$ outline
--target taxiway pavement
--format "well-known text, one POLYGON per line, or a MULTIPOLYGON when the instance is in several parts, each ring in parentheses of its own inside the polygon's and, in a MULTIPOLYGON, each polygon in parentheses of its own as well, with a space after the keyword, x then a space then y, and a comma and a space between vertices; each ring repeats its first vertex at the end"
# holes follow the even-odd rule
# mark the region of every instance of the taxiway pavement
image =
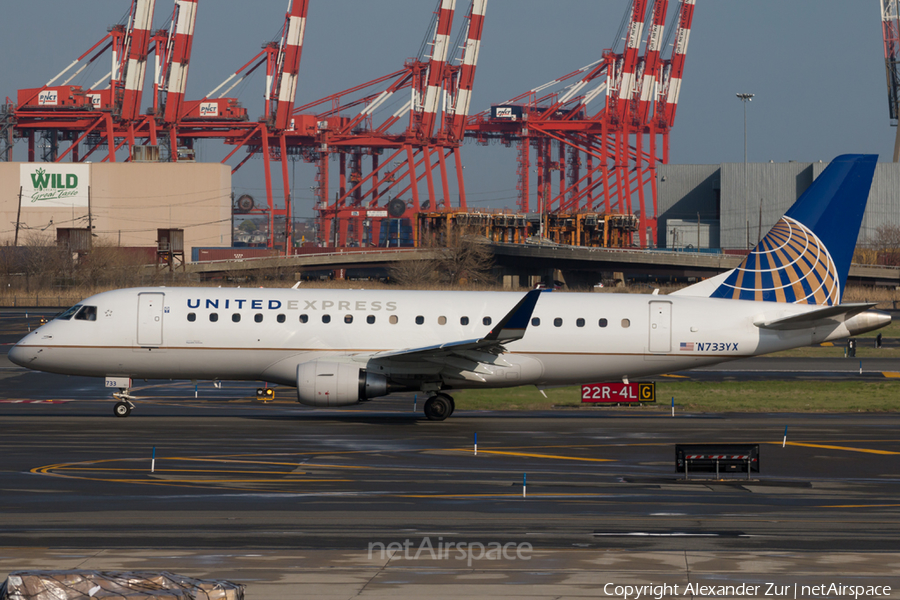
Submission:
MULTIPOLYGON (((430 422, 413 410, 409 393, 338 411, 309 409, 289 400, 263 404, 251 398, 256 385, 226 383, 219 390, 206 383, 195 398, 190 383, 149 382, 138 392, 152 398, 126 419, 114 418, 101 381, 28 372, 10 364, 0 351, 0 573, 32 568, 164 569, 202 577, 220 577, 249 583, 248 598, 390 596, 401 597, 606 597, 605 584, 679 584, 684 598, 687 583, 808 585, 828 582, 891 585, 900 592, 900 414, 678 414, 631 410, 514 412, 462 411, 443 423, 430 422), (674 471, 674 444, 691 442, 760 443, 761 474, 686 481, 674 471), (493 544, 507 549, 507 556, 468 558, 493 544), (434 556, 449 544, 471 551, 434 556)), ((0 330, 0 343, 18 334, 0 330)))

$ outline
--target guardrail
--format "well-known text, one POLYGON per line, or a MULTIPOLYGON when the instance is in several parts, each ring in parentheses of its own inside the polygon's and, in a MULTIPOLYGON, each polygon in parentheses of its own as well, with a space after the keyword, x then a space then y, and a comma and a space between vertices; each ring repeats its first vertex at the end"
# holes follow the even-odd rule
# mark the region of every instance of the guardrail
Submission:
POLYGON ((23 296, 16 295, 0 297, 0 307, 13 308, 65 308, 73 305, 83 300, 85 296, 81 295, 32 295, 28 294, 23 296))
POLYGON ((334 252, 311 252, 286 255, 268 256, 250 257, 238 259, 229 259, 198 261, 192 261, 188 264, 213 264, 235 262, 247 262, 283 259, 289 259, 316 258, 341 257, 349 255, 386 255, 400 253, 423 252, 429 249, 422 248, 397 248, 393 249, 363 250, 342 250, 334 252))

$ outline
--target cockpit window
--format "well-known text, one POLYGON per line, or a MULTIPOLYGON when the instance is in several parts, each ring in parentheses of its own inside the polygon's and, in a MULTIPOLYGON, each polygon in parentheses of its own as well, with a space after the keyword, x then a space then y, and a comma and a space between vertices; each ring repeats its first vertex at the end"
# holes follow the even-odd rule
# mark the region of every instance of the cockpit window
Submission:
POLYGON ((83 306, 78 304, 73 306, 55 318, 58 320, 67 320, 71 319, 74 314, 83 306))
POLYGON ((97 313, 97 306, 89 306, 85 305, 87 306, 83 306, 81 310, 75 314, 74 318, 75 320, 92 321, 96 321, 97 313))

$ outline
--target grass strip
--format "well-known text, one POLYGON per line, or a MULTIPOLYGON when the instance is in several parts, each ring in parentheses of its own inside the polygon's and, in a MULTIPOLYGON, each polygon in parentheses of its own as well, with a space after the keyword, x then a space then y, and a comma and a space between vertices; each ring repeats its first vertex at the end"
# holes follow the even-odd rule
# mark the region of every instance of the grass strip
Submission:
MULTIPOLYGON (((870 381, 800 381, 708 382, 684 381, 657 383, 657 403, 634 407, 634 411, 670 411, 670 398, 675 397, 676 411, 703 412, 795 412, 828 413, 855 412, 894 412, 900 410, 900 380, 870 381)), ((579 387, 574 386, 546 389, 546 400, 533 385, 514 388, 483 390, 460 390, 452 393, 459 410, 537 410, 552 409, 603 410, 593 405, 581 404, 579 387)))

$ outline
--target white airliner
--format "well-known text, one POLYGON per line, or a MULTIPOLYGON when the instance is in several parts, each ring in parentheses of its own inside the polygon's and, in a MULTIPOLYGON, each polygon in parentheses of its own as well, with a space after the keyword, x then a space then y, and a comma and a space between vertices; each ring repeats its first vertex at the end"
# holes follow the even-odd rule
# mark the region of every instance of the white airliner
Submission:
POLYGON ((647 295, 541 292, 349 291, 292 289, 151 288, 117 290, 91 296, 25 337, 9 353, 10 361, 31 369, 74 375, 105 377, 108 387, 119 388, 114 414, 127 417, 133 407, 129 393, 132 379, 249 380, 296 386, 299 402, 320 408, 351 405, 396 391, 416 391, 431 394, 423 408, 428 419, 443 420, 455 410, 451 390, 534 385, 539 387, 633 378, 682 370, 843 338, 888 325, 890 316, 871 310, 872 304, 840 304, 877 157, 847 154, 834 160, 738 268, 670 295, 647 295))

